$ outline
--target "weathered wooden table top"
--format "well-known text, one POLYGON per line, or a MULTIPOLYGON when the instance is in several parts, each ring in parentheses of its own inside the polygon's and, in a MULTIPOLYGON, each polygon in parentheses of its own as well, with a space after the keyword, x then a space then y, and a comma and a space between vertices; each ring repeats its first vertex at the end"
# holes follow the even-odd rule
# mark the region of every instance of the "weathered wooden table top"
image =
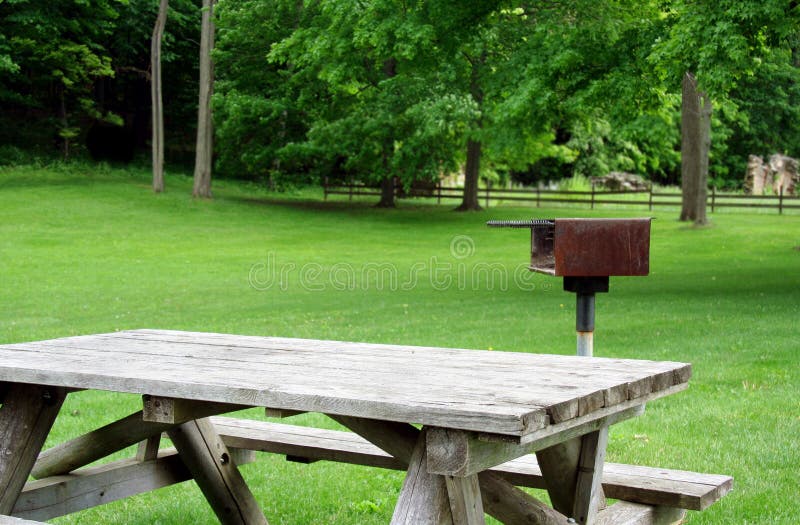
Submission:
POLYGON ((37 342, 0 345, 0 381, 4 381, 123 392, 326 413, 414 423, 520 437, 595 412, 620 410, 684 388, 692 372, 689 364, 681 363, 389 345, 156 330, 135 330, 115 333, 72 337, 37 342))

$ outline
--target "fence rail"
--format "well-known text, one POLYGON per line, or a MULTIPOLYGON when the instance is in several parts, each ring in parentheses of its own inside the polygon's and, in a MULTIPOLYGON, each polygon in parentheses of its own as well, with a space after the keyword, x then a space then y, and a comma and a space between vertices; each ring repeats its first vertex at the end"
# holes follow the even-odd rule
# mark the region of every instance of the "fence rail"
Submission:
MULTIPOLYGON (((535 203, 538 208, 543 203, 562 203, 589 204, 593 210, 596 205, 607 204, 645 206, 650 210, 657 206, 681 206, 681 193, 655 191, 651 188, 644 190, 610 190, 600 189, 593 185, 591 191, 558 190, 531 188, 495 188, 488 185, 478 189, 479 198, 488 208, 491 201, 510 201, 535 203), (613 197, 622 195, 635 197, 626 199, 613 197), (634 198, 641 195, 640 199, 634 198)), ((779 214, 788 209, 800 209, 800 196, 792 195, 785 195, 782 189, 778 195, 748 195, 720 192, 713 187, 708 190, 707 203, 712 213, 718 208, 754 208, 777 209, 779 214)), ((444 199, 460 199, 463 194, 463 188, 438 185, 429 187, 405 189, 400 185, 395 186, 395 198, 423 198, 436 199, 438 204, 444 199)), ((347 195, 351 201, 354 197, 367 196, 381 196, 380 188, 358 183, 330 183, 325 179, 323 186, 325 200, 331 195, 347 195)))

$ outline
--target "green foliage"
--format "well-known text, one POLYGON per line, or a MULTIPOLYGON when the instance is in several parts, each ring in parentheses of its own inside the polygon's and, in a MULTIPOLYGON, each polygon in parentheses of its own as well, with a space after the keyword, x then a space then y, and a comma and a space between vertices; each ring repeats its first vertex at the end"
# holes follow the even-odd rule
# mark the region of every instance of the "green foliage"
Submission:
MULTIPOLYGON (((171 192, 153 196, 148 170, 72 164, 52 168, 30 167, 0 170, 0 272, 4 282, 0 307, 0 342, 8 343, 146 327, 258 335, 568 354, 575 354, 575 296, 562 291, 558 278, 530 274, 535 290, 459 283, 458 268, 499 264, 510 273, 526 262, 527 238, 519 232, 485 228, 483 215, 453 214, 445 206, 405 205, 397 210, 374 210, 368 203, 320 202, 320 191, 279 196, 240 182, 217 181, 214 202, 192 200, 190 176, 173 175, 171 192), (350 290, 335 289, 329 279, 336 269, 388 262, 403 279, 418 274, 417 285, 406 291, 360 285, 350 290), (268 262, 270 251, 277 266, 289 269, 285 286, 258 290, 247 283, 251 267, 268 262), (418 266, 432 259, 452 265, 452 285, 444 291, 418 266), (307 262, 323 265, 318 292, 302 288, 300 270, 307 262), (456 235, 469 235, 476 249, 470 257, 455 259, 449 246, 456 235)), ((674 220, 674 210, 654 209, 650 277, 612 279, 612 291, 598 300, 595 354, 604 357, 692 362, 693 374, 688 391, 648 403, 645 415, 611 427, 607 459, 612 461, 732 475, 737 489, 705 511, 688 513, 686 525, 763 523, 788 525, 796 523, 800 381, 797 340, 800 239, 797 209, 788 216, 731 209, 716 213, 713 228, 691 229, 674 220)), ((277 455, 261 454, 241 470, 271 523, 366 525, 389 523, 404 473, 325 462, 298 465, 277 455)), ((185 483, 57 519, 60 524, 158 523, 172 525, 219 523, 194 483, 185 483)), ((52 446, 142 409, 140 396, 79 391, 70 395, 47 445, 52 446)), ((642 210, 594 212, 572 208, 568 213, 596 217, 642 214, 642 210)), ((310 414, 292 418, 291 424, 332 425, 325 416, 310 414)), ((502 207, 503 218, 530 219, 533 208, 502 207)), ((559 216, 564 208, 540 208, 540 216, 559 216)), ((263 411, 252 410, 246 416, 263 417, 263 411)))
MULTIPOLYGON (((468 141, 481 142, 484 174, 525 173, 525 180, 601 175, 610 170, 634 171, 662 183, 678 183, 680 172, 680 78, 692 70, 714 102, 711 162, 712 182, 723 187, 739 184, 748 154, 768 155, 776 151, 798 156, 800 124, 800 6, 789 0, 697 2, 688 0, 515 2, 428 0, 413 3, 389 0, 299 2, 295 0, 222 0, 217 7, 217 48, 215 52, 216 170, 223 175, 265 181, 273 188, 314 182, 326 176, 374 182, 396 176, 405 184, 461 170, 468 141)), ((0 141, 16 144, 52 144, 55 137, 79 139, 93 122, 104 121, 135 129, 139 147, 145 148, 149 115, 149 45, 157 0, 84 0, 75 4, 29 0, 0 1, 0 102, 11 109, 0 116, 0 141)), ((195 0, 171 0, 163 50, 167 152, 191 153, 196 117, 198 7, 195 0)))

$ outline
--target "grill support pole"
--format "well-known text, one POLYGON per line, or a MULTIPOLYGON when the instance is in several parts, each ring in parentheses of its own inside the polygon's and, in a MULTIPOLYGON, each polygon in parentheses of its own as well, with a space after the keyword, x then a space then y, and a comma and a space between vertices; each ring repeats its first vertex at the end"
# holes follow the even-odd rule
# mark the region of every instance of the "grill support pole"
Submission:
POLYGON ((577 342, 577 356, 593 356, 593 338, 595 311, 595 293, 576 293, 576 320, 577 342))
POLYGON ((609 288, 609 276, 602 277, 564 277, 564 290, 576 293, 576 321, 577 343, 577 356, 593 356, 593 335, 595 324, 595 293, 607 293, 609 288))

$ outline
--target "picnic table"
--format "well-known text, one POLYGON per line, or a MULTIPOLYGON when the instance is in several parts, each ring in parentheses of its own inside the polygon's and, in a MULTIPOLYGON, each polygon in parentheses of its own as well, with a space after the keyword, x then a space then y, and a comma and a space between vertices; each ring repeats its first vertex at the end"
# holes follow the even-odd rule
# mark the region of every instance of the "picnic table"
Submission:
POLYGON ((181 461, 223 523, 267 523, 264 515, 237 468, 235 451, 227 447, 211 416, 250 407, 266 407, 274 413, 323 412, 360 436, 408 469, 391 523, 484 523, 484 511, 505 523, 591 523, 608 522, 601 483, 609 425, 643 414, 646 402, 686 389, 691 372, 690 364, 681 363, 358 343, 156 330, 136 330, 0 346, 0 515, 25 515, 18 510, 37 503, 20 497, 31 472, 36 478, 57 479, 127 446, 141 442, 139 459, 159 459, 158 440, 164 431, 170 437, 181 461), (80 390, 101 390, 143 395, 143 411, 41 453, 42 446, 67 394, 80 390), (535 452, 553 507, 528 495, 491 469, 535 452))

